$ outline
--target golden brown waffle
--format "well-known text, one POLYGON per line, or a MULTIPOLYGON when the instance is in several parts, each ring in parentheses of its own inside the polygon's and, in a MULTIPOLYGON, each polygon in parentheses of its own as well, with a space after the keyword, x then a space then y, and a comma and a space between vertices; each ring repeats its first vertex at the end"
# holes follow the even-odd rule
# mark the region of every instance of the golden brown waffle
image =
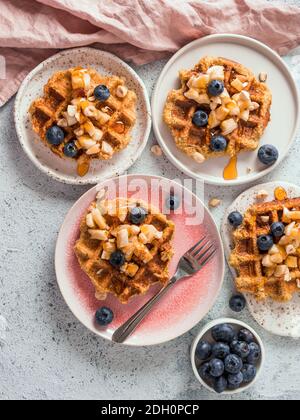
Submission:
MULTIPOLYGON (((259 300, 264 300, 268 297, 276 301, 283 302, 291 300, 294 293, 300 292, 300 284, 298 280, 300 277, 300 248, 297 248, 294 254, 297 258, 297 266, 293 268, 289 268, 290 274, 290 280, 286 281, 283 277, 275 277, 273 273, 274 269, 265 267, 262 262, 264 257, 268 252, 262 254, 257 245, 257 240, 260 235, 266 235, 270 234, 270 228, 273 222, 283 222, 287 226, 294 219, 292 215, 284 216, 287 211, 300 210, 300 198, 294 198, 281 201, 275 201, 253 205, 246 212, 242 226, 233 232, 234 241, 234 247, 230 259, 230 265, 235 268, 237 273, 236 284, 238 291, 253 294, 259 300)), ((284 247, 280 247, 282 252, 285 254, 284 247)), ((296 213, 292 213, 299 217, 300 215, 296 213)))
POLYGON ((195 153, 201 154, 205 159, 225 155, 234 156, 243 151, 255 150, 259 146, 259 141, 270 119, 270 108, 272 100, 272 95, 266 84, 259 82, 255 77, 252 72, 240 64, 221 57, 204 57, 200 61, 192 70, 182 71, 178 74, 182 85, 180 89, 171 91, 168 96, 164 111, 164 120, 170 129, 178 148, 190 156, 195 158, 195 153), (224 85, 231 97, 239 92, 230 83, 237 78, 244 82, 249 82, 244 90, 250 93, 251 101, 256 103, 260 106, 255 110, 251 111, 248 121, 236 118, 238 127, 231 133, 225 136, 228 142, 227 149, 223 152, 216 152, 211 150, 210 145, 211 139, 213 135, 221 134, 221 127, 210 128, 209 126, 205 127, 198 127, 193 124, 192 117, 197 110, 201 109, 210 114, 211 110, 210 104, 204 105, 199 105, 195 100, 189 99, 184 95, 190 88, 186 85, 192 76, 196 76, 201 73, 205 73, 213 66, 223 66, 225 76, 224 85))
MULTIPOLYGON (((112 234, 120 225, 126 225, 133 226, 129 219, 128 209, 131 207, 140 206, 147 210, 148 214, 141 227, 146 224, 153 225, 162 235, 161 239, 156 239, 146 246, 146 252, 151 254, 146 257, 149 261, 145 264, 143 253, 136 253, 127 260, 130 264, 137 266, 137 273, 133 276, 128 275, 120 269, 114 268, 108 260, 102 259, 104 241, 92 239, 86 221, 86 215, 83 217, 80 228, 80 237, 75 246, 75 250, 80 266, 90 278, 96 290, 96 297, 99 299, 105 299, 108 293, 114 294, 122 303, 126 304, 132 296, 146 293, 152 285, 159 282, 163 285, 168 281, 169 277, 168 267, 173 254, 171 243, 175 228, 174 224, 156 209, 139 200, 122 199, 118 199, 113 202, 107 202, 109 207, 115 202, 116 208, 125 209, 125 214, 122 210, 122 223, 117 215, 113 215, 105 214, 105 221, 108 227, 107 229, 109 233, 108 240, 115 240, 112 234)), ((88 213, 99 205, 95 201, 89 209, 88 213)))
POLYGON ((103 136, 100 143, 105 142, 111 146, 113 152, 107 153, 101 149, 97 154, 87 155, 85 150, 79 146, 80 150, 76 158, 78 161, 78 171, 79 175, 83 175, 87 172, 91 158, 103 160, 111 159, 113 155, 126 147, 129 143, 131 139, 130 133, 136 121, 136 94, 130 89, 124 98, 119 97, 116 93, 118 87, 125 86, 125 81, 117 76, 102 76, 93 69, 88 69, 84 70, 90 77, 90 84, 88 88, 74 89, 72 85, 72 72, 79 70, 76 68, 64 71, 59 71, 52 76, 44 88, 44 95, 33 102, 30 108, 30 112, 33 129, 50 149, 56 154, 61 157, 65 157, 63 150, 65 144, 72 140, 77 140, 74 132, 87 121, 91 121, 95 127, 101 129, 103 136), (65 139, 63 143, 58 146, 54 146, 48 143, 46 137, 47 130, 52 126, 57 124, 63 117, 63 113, 67 111, 67 108, 75 98, 84 98, 89 100, 90 104, 110 116, 110 120, 103 124, 92 117, 88 118, 83 115, 81 117, 80 123, 67 127, 63 127, 65 134, 65 139), (104 85, 108 87, 110 91, 110 97, 104 102, 97 101, 93 96, 93 90, 98 85, 104 85))

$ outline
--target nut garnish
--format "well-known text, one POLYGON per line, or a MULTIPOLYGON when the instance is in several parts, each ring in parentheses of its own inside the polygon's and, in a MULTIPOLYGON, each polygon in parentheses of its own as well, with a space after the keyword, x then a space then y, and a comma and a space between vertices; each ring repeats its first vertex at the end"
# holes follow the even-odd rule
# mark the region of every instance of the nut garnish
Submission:
POLYGON ((202 163, 206 160, 204 156, 200 153, 199 152, 195 152, 192 156, 194 160, 198 163, 202 163))
POLYGON ((217 198, 212 198, 209 202, 209 207, 215 208, 219 206, 221 204, 221 200, 217 198))
POLYGON ((266 199, 269 195, 268 191, 264 190, 261 190, 257 193, 256 198, 256 199, 260 200, 261 199, 266 199))
POLYGON ((162 156, 163 153, 161 147, 159 145, 155 145, 151 147, 151 151, 154 155, 158 157, 162 156))
POLYGON ((263 83, 265 83, 267 80, 268 76, 266 72, 261 72, 259 75, 259 81, 263 83))
POLYGON ((116 95, 120 98, 125 98, 128 93, 128 89, 127 87, 123 85, 119 85, 116 90, 116 95))

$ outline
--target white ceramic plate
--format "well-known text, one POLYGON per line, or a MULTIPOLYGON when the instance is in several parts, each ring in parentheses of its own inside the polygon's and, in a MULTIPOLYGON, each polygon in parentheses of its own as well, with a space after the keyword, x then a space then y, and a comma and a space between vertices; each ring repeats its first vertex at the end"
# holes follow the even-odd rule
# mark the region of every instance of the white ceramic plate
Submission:
POLYGON ((288 68, 277 53, 258 41, 240 35, 213 35, 195 41, 181 49, 166 65, 157 83, 152 100, 152 108, 153 124, 156 137, 168 158, 179 169, 191 177, 202 179, 210 184, 229 186, 242 184, 256 180, 273 170, 287 154, 296 134, 299 123, 299 99, 296 85, 288 68), (228 162, 228 156, 209 160, 202 164, 198 164, 177 148, 169 130, 163 120, 163 111, 168 92, 173 89, 179 89, 179 81, 178 74, 179 70, 191 68, 205 55, 222 56, 239 62, 253 70, 257 77, 260 72, 268 72, 268 84, 272 91, 273 97, 273 103, 271 111, 272 119, 261 140, 261 144, 273 144, 278 148, 280 156, 276 164, 267 168, 258 162, 256 151, 239 154, 238 169, 239 175, 238 179, 230 181, 224 180, 223 175, 224 168, 228 162), (248 172, 248 167, 252 169, 251 173, 248 172))
POLYGON ((229 390, 222 393, 222 395, 232 395, 244 392, 250 388, 256 383, 260 376, 265 362, 265 349, 262 341, 260 337, 256 331, 248 325, 243 322, 242 321, 230 318, 220 318, 209 323, 201 330, 195 338, 192 345, 191 350, 191 362, 194 373, 200 384, 210 391, 217 394, 201 377, 198 371, 203 362, 197 363, 198 362, 195 354, 198 343, 202 340, 208 341, 210 343, 214 343, 211 333, 212 328, 218 325, 223 324, 228 324, 232 325, 236 332, 244 328, 248 330, 254 335, 256 342, 260 347, 261 351, 261 356, 260 360, 256 366, 257 370, 256 376, 252 382, 248 384, 243 385, 239 388, 233 391, 229 390))
POLYGON ((132 335, 127 339, 125 344, 135 346, 153 345, 168 341, 175 338, 193 328, 207 313, 213 305, 221 289, 224 275, 224 253, 221 239, 215 223, 209 212, 200 200, 188 190, 176 183, 160 177, 137 175, 119 177, 105 182, 91 189, 76 202, 67 215, 59 233, 56 249, 55 261, 57 280, 64 299, 73 313, 81 323, 94 333, 110 341, 115 330, 122 324, 157 292, 160 286, 155 284, 146 295, 135 297, 126 305, 120 303, 114 296, 110 295, 102 302, 96 300, 94 287, 79 265, 73 249, 76 241, 79 237, 80 220, 88 207, 95 198, 97 191, 107 187, 109 199, 128 196, 142 199, 158 208, 165 213, 165 202, 170 193, 170 186, 174 189, 184 205, 177 211, 167 215, 175 224, 176 228, 173 243, 175 254, 170 267, 170 275, 174 274, 180 257, 205 235, 209 235, 212 240, 217 247, 217 255, 198 273, 191 278, 178 282, 150 313, 132 335), (95 324, 95 311, 103 305, 110 307, 114 313, 114 321, 106 328, 102 328, 95 324), (190 224, 191 217, 195 223, 190 224))
POLYGON ((124 173, 140 156, 144 149, 148 139, 151 127, 151 113, 148 95, 144 84, 137 74, 124 62, 112 54, 92 48, 79 48, 62 51, 51 57, 37 66, 24 80, 17 95, 15 103, 15 124, 19 140, 24 150, 33 163, 42 171, 58 181, 71 184, 95 184, 100 181, 124 173), (69 159, 62 159, 57 156, 45 145, 39 139, 32 129, 28 112, 31 102, 42 94, 43 88, 51 76, 57 71, 77 66, 92 67, 104 74, 114 74, 126 78, 128 87, 137 93, 137 121, 132 132, 132 141, 126 149, 116 155, 109 161, 93 160, 89 174, 82 178, 78 176, 76 171, 77 163, 69 159))
MULTIPOLYGON (((293 299, 287 303, 281 303, 275 302, 270 299, 264 302, 257 302, 251 295, 245 294, 247 300, 250 312, 255 319, 263 328, 276 335, 285 336, 296 338, 300 338, 300 290, 299 295, 295 294, 293 299)), ((227 220, 229 213, 237 210, 243 214, 252 204, 257 203, 256 196, 260 190, 265 190, 269 192, 269 198, 265 201, 274 199, 274 191, 276 187, 281 186, 285 188, 291 198, 300 196, 300 187, 295 185, 284 182, 272 182, 261 185, 251 188, 240 195, 227 210, 224 219, 221 230, 226 257, 228 261, 231 251, 232 245, 232 229, 227 220)), ((233 277, 237 274, 234 269, 230 267, 233 277)))

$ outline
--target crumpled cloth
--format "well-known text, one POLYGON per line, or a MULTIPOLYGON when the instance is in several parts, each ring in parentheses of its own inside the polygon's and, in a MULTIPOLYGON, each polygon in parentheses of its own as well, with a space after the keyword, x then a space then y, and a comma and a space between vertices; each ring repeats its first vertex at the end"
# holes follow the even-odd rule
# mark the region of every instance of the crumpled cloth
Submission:
POLYGON ((60 49, 90 45, 113 52, 128 61, 132 61, 136 64, 143 64, 175 52, 184 45, 195 39, 214 33, 233 33, 245 35, 259 39, 283 55, 300 44, 300 8, 280 3, 275 5, 263 0, 83 0, 0 0, 0 106, 4 104, 17 90, 25 75, 40 62, 60 49))

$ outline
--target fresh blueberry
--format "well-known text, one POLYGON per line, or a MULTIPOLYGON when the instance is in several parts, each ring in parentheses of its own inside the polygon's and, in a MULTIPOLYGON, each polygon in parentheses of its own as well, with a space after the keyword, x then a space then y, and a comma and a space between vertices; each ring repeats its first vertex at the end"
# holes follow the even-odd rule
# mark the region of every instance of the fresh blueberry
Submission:
POLYGON ((205 111, 201 110, 199 110, 195 112, 192 119, 193 124, 198 127, 203 127, 207 126, 208 122, 208 115, 205 111))
POLYGON ((167 198, 166 203, 166 207, 171 210, 177 210, 180 206, 180 200, 178 196, 174 195, 171 195, 167 198))
POLYGON ((244 365, 241 371, 243 375, 243 380, 245 383, 249 383, 253 381, 256 376, 257 372, 257 370, 255 366, 251 364, 244 364, 244 365))
POLYGON ((54 125, 47 130, 46 135, 47 140, 51 145, 55 145, 56 146, 61 144, 64 140, 65 136, 64 132, 59 126, 55 125, 54 125))
POLYGON ((218 342, 222 342, 229 343, 234 339, 235 335, 235 334, 234 330, 232 326, 228 324, 222 324, 216 326, 212 328, 212 335, 214 340, 218 342))
POLYGON ((240 388, 240 385, 235 385, 228 383, 227 389, 231 391, 234 391, 240 388))
POLYGON ((225 359, 226 356, 230 354, 230 348, 228 344, 221 342, 214 344, 212 348, 212 355, 214 358, 223 359, 221 360, 225 359))
POLYGON ((225 359, 225 371, 230 374, 236 374, 241 371, 242 367, 243 367, 243 363, 241 358, 234 354, 229 354, 225 359))
POLYGON ((235 228, 239 226, 243 223, 243 218, 242 214, 237 211, 233 211, 235 212, 231 212, 228 217, 228 220, 231 226, 235 227, 235 228))
POLYGON ((123 252, 119 250, 113 252, 110 257, 110 263, 113 267, 118 268, 122 267, 125 263, 126 261, 125 256, 123 252))
POLYGON ((227 379, 223 376, 220 377, 215 379, 213 387, 216 392, 220 394, 224 392, 227 388, 228 384, 227 379))
POLYGON ((278 238, 283 236, 285 232, 285 227, 283 223, 279 222, 276 222, 271 225, 271 232, 274 237, 278 238))
POLYGON ((147 211, 144 208, 140 207, 135 207, 131 209, 129 218, 130 218, 131 223, 138 225, 144 222, 145 219, 147 215, 147 211))
POLYGON ((258 237, 257 241, 257 245, 260 251, 268 251, 274 244, 274 243, 273 239, 271 235, 262 235, 258 237))
POLYGON ((78 149, 76 147, 75 143, 72 141, 68 143, 64 146, 63 152, 64 151, 65 156, 72 158, 76 157, 78 153, 78 149))
POLYGON ((227 141, 225 137, 221 135, 216 135, 211 138, 210 147, 212 151, 219 152, 226 150, 227 146, 227 141))
POLYGON ((241 329, 238 334, 238 340, 245 342, 249 344, 254 341, 254 337, 252 333, 249 330, 245 329, 241 329))
POLYGON ((261 350, 259 345, 254 342, 253 342, 249 344, 249 346, 250 352, 247 358, 247 362, 250 364, 253 364, 259 361, 261 357, 261 350))
POLYGON ((224 364, 222 360, 214 358, 209 362, 210 366, 210 375, 215 378, 217 378, 223 375, 224 371, 224 364))
POLYGON ((114 317, 114 315, 111 309, 107 307, 100 307, 102 308, 98 309, 95 316, 97 321, 99 325, 104 326, 105 326, 111 323, 114 317))
POLYGON ((205 341, 200 341, 197 346, 196 349, 196 356, 201 360, 206 360, 211 356, 212 352, 212 348, 211 344, 205 341))
POLYGON ((249 344, 243 341, 234 341, 231 346, 231 348, 232 352, 241 358, 244 359, 248 357, 250 353, 250 349, 249 344))
POLYGON ((240 294, 235 294, 237 295, 232 296, 230 300, 229 305, 232 311, 236 312, 240 312, 244 310, 246 306, 246 300, 244 296, 240 294))
POLYGON ((98 85, 94 90, 94 95, 96 99, 102 102, 107 100, 110 96, 110 91, 107 86, 103 85, 98 85))
POLYGON ((211 379, 212 378, 210 374, 210 363, 207 362, 207 363, 202 364, 198 370, 200 375, 202 379, 207 381, 211 379))
POLYGON ((272 145, 264 145, 262 146, 261 146, 258 152, 258 157, 261 162, 266 165, 271 165, 275 163, 278 159, 279 155, 279 153, 276 147, 272 145))
POLYGON ((224 83, 221 81, 217 80, 213 80, 209 83, 208 88, 208 93, 212 96, 218 96, 222 94, 225 88, 224 83))
POLYGON ((228 377, 228 383, 235 387, 239 387, 242 383, 244 379, 243 374, 240 372, 239 372, 235 374, 229 374, 228 377))

